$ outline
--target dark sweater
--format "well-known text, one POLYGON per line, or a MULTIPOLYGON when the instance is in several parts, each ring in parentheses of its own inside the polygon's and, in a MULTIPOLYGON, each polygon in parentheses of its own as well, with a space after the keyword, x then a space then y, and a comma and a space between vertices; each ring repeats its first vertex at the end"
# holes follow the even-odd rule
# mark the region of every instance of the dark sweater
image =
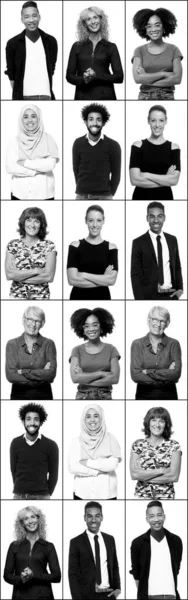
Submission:
POLYGON ((76 193, 81 194, 110 194, 114 195, 120 182, 121 157, 121 149, 119 144, 114 140, 106 136, 102 139, 94 146, 91 145, 85 135, 76 139, 73 145, 73 168, 76 181, 76 193))
POLYGON ((10 458, 11 468, 14 484, 14 494, 52 494, 56 485, 58 477, 58 460, 59 452, 57 444, 52 440, 42 435, 41 439, 38 439, 31 447, 26 441, 22 435, 12 440, 10 448, 10 458), (46 478, 49 473, 49 479, 46 478))

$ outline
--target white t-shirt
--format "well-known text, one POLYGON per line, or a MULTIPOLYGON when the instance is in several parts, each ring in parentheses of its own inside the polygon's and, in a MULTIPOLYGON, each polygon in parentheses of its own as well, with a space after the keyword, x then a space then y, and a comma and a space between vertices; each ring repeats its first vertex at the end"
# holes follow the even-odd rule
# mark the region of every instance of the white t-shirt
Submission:
POLYGON ((150 538, 151 550, 151 558, 149 575, 148 588, 148 595, 172 595, 176 596, 173 573, 172 569, 171 558, 170 552, 167 540, 165 536, 161 542, 157 542, 151 534, 150 538))
POLYGON ((46 61, 46 57, 44 48, 41 37, 34 43, 26 36, 25 38, 26 42, 26 56, 25 71, 23 85, 23 96, 40 95, 46 95, 51 96, 49 80, 46 61))

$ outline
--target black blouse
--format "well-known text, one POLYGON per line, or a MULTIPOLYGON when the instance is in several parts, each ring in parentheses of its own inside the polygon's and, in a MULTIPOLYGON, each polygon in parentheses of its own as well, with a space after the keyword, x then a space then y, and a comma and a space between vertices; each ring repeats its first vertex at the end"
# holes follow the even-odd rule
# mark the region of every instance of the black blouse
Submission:
POLYGON ((30 541, 26 539, 19 543, 13 541, 10 545, 7 554, 4 572, 4 580, 14 586, 12 598, 14 600, 38 600, 36 599, 54 600, 51 583, 59 583, 61 579, 61 575, 59 563, 56 551, 54 545, 51 543, 39 538, 35 543, 30 553, 30 541), (21 572, 28 566, 33 572, 33 577, 25 583, 22 583, 21 576, 21 572), (50 573, 46 570, 49 565, 50 573))
POLYGON ((115 100, 116 97, 113 83, 123 83, 123 72, 119 53, 116 44, 107 41, 102 38, 97 44, 94 50, 91 40, 88 40, 84 42, 78 42, 74 43, 71 49, 69 57, 66 75, 67 80, 71 85, 76 85, 75 100, 80 100, 85 99, 92 100, 96 99, 97 100, 103 99, 110 100, 115 100), (96 78, 86 84, 84 81, 83 74, 88 68, 92 68, 96 74, 96 78), (111 66, 112 72, 111 74, 109 67, 111 66))
MULTIPOLYGON (((139 168, 141 172, 147 172, 161 175, 165 175, 171 165, 176 165, 176 170, 181 171, 180 160, 180 149, 172 149, 172 144, 170 141, 166 141, 162 144, 158 145, 152 143, 148 140, 144 139, 140 148, 134 145, 131 146, 130 168, 139 168)), ((161 186, 157 188, 142 188, 138 186, 134 189, 133 199, 173 199, 172 191, 170 186, 161 186)))
MULTIPOLYGON (((109 265, 113 265, 114 270, 118 271, 118 249, 109 249, 109 242, 105 241, 97 245, 91 244, 84 239, 81 239, 78 248, 70 244, 67 263, 67 268, 77 268, 79 272, 85 272, 103 276, 105 270, 109 265)), ((74 286, 71 292, 70 299, 92 299, 90 300, 99 299, 111 299, 110 292, 108 286, 102 286, 102 285, 95 288, 81 288, 74 286)))

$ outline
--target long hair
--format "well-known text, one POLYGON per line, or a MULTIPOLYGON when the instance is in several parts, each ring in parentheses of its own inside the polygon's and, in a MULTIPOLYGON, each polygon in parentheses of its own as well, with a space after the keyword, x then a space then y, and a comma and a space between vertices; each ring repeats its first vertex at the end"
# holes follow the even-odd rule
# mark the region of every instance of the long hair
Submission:
POLYGON ((98 7, 91 6, 81 12, 77 24, 77 38, 80 43, 84 42, 85 41, 89 38, 90 33, 87 28, 86 25, 86 20, 88 17, 89 11, 93 11, 96 15, 100 17, 101 21, 101 34, 103 39, 108 40, 109 34, 108 22, 108 18, 104 11, 98 7))
POLYGON ((38 525, 39 525, 38 529, 39 537, 43 539, 46 539, 46 520, 45 516, 42 512, 38 507, 31 506, 27 506, 19 511, 16 518, 14 526, 15 538, 16 543, 20 543, 26 538, 27 534, 23 523, 23 519, 25 518, 27 511, 30 511, 35 514, 38 518, 38 525))

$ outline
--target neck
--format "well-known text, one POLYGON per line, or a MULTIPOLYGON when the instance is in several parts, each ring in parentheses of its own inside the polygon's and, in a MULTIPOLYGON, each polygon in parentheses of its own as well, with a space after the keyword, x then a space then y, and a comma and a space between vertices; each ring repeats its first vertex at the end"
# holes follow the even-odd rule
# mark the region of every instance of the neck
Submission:
POLYGON ((165 43, 161 37, 160 39, 156 40, 157 41, 151 40, 149 45, 152 47, 157 47, 155 46, 159 47, 164 45, 165 43))
POLYGON ((163 527, 161 527, 163 528, 158 531, 151 530, 151 535, 155 540, 159 542, 164 538, 165 534, 163 527))
POLYGON ((87 344, 89 347, 98 346, 99 346, 103 343, 100 339, 100 336, 98 339, 91 341, 90 339, 87 343, 87 344))
POLYGON ((148 439, 148 440, 153 446, 157 446, 163 441, 163 437, 161 436, 159 436, 152 434, 151 433, 148 439))
POLYGON ((31 342, 34 343, 37 338, 39 334, 35 335, 29 334, 25 332, 24 335, 26 343, 31 344, 31 342))
POLYGON ((30 441, 35 441, 37 439, 38 435, 38 431, 33 435, 29 434, 26 430, 26 439, 28 439, 30 441))
POLYGON ((150 137, 149 138, 149 139, 152 143, 156 145, 160 145, 165 142, 165 140, 163 134, 161 136, 155 137, 152 133, 150 137))
POLYGON ((37 41, 40 36, 40 33, 38 29, 36 30, 31 32, 27 30, 26 31, 26 36, 32 41, 37 41))
POLYGON ((101 132, 101 130, 98 134, 94 135, 89 131, 88 133, 89 135, 89 139, 90 139, 95 142, 98 141, 99 137, 100 139, 101 132))
POLYGON ((159 335, 150 333, 149 336, 151 344, 155 345, 158 342, 162 339, 162 335, 160 333, 159 335))
POLYGON ((38 539, 39 539, 39 535, 37 530, 36 532, 30 533, 32 532, 28 532, 26 537, 29 541, 33 543, 38 539))
POLYGON ((35 245, 38 241, 39 238, 36 236, 31 236, 28 234, 27 233, 23 239, 24 242, 29 246, 35 245))
POLYGON ((86 241, 89 241, 91 244, 96 245, 102 242, 103 241, 100 234, 99 235, 94 237, 89 233, 88 238, 87 236, 86 241))
POLYGON ((89 38, 92 42, 93 43, 95 44, 102 39, 102 36, 100 32, 96 32, 98 33, 90 33, 89 38))

